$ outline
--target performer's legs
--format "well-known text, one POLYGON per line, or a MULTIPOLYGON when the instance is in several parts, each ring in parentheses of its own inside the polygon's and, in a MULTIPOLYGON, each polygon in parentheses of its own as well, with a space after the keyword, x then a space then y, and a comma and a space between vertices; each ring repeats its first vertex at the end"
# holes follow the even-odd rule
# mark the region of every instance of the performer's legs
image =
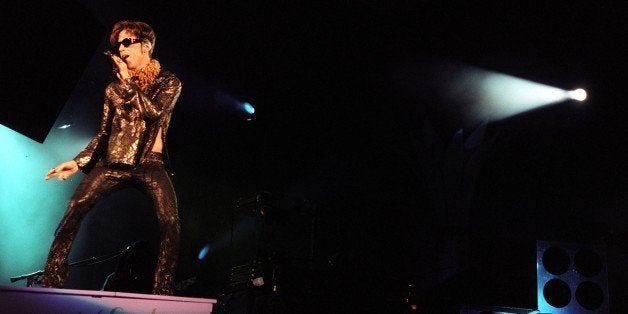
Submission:
POLYGON ((175 192, 169 177, 162 164, 157 162, 150 162, 139 167, 143 170, 136 174, 140 177, 140 189, 149 196, 153 203, 156 211, 160 232, 160 247, 155 272, 152 294, 171 295, 174 293, 174 281, 179 251, 179 221, 177 209, 177 202, 175 192))
POLYGON ((116 170, 110 170, 104 167, 97 166, 82 180, 74 194, 64 215, 55 233, 55 237, 50 250, 42 279, 42 285, 46 287, 62 288, 67 280, 69 270, 67 260, 73 241, 80 226, 82 220, 95 204, 118 188, 121 182, 123 175, 116 170))

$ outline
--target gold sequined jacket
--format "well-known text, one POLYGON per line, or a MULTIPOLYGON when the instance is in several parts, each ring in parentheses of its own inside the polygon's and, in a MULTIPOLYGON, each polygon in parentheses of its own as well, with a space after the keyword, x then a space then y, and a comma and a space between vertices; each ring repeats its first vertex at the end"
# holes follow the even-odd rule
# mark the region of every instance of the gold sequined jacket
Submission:
POLYGON ((181 91, 181 83, 175 75, 163 68, 152 85, 143 91, 133 82, 113 82, 108 85, 105 91, 104 103, 100 129, 86 146, 74 159, 82 171, 86 173, 90 171, 98 161, 102 160, 107 164, 134 166, 142 162, 151 149, 158 134, 159 128, 162 128, 163 153, 168 167, 168 157, 166 147, 166 136, 172 112, 181 91))

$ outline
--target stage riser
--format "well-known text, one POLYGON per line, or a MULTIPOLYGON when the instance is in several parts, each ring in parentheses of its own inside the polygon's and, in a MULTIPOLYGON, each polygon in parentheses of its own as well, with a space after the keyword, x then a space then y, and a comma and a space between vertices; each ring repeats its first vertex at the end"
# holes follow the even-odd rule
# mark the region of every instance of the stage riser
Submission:
POLYGON ((95 313, 201 313, 205 314, 211 313, 216 300, 208 299, 167 296, 101 291, 95 291, 60 289, 30 288, 0 286, 0 306, 2 313, 80 313, 84 314, 95 313))

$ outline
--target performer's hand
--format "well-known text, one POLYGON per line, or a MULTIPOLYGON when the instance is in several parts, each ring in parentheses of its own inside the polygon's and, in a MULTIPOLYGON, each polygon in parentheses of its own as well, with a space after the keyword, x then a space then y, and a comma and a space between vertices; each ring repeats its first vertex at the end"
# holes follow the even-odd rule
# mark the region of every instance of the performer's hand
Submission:
POLYGON ((46 173, 44 179, 47 180, 51 178, 56 176, 60 180, 65 180, 74 174, 79 170, 77 163, 73 160, 66 162, 60 164, 46 173))
POLYGON ((118 56, 112 53, 111 58, 114 64, 118 69, 118 71, 116 71, 116 75, 120 81, 124 81, 130 78, 130 76, 128 72, 128 67, 126 63, 123 59, 118 56))

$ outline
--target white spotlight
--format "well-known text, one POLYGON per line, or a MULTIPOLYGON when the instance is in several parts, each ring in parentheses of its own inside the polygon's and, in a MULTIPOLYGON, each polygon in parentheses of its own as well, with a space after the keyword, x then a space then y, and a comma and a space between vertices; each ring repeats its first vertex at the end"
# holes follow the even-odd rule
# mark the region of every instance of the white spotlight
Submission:
POLYGON ((587 94, 585 90, 581 88, 579 88, 568 92, 568 96, 572 99, 579 101, 583 101, 587 98, 587 94))
POLYGON ((487 116, 491 120, 498 120, 518 114, 544 106, 560 102, 570 98, 565 90, 555 87, 504 74, 486 71, 479 69, 475 70, 469 70, 463 79, 468 82, 465 88, 469 88, 476 91, 476 103, 471 110, 472 116, 476 119, 485 120, 487 116))

